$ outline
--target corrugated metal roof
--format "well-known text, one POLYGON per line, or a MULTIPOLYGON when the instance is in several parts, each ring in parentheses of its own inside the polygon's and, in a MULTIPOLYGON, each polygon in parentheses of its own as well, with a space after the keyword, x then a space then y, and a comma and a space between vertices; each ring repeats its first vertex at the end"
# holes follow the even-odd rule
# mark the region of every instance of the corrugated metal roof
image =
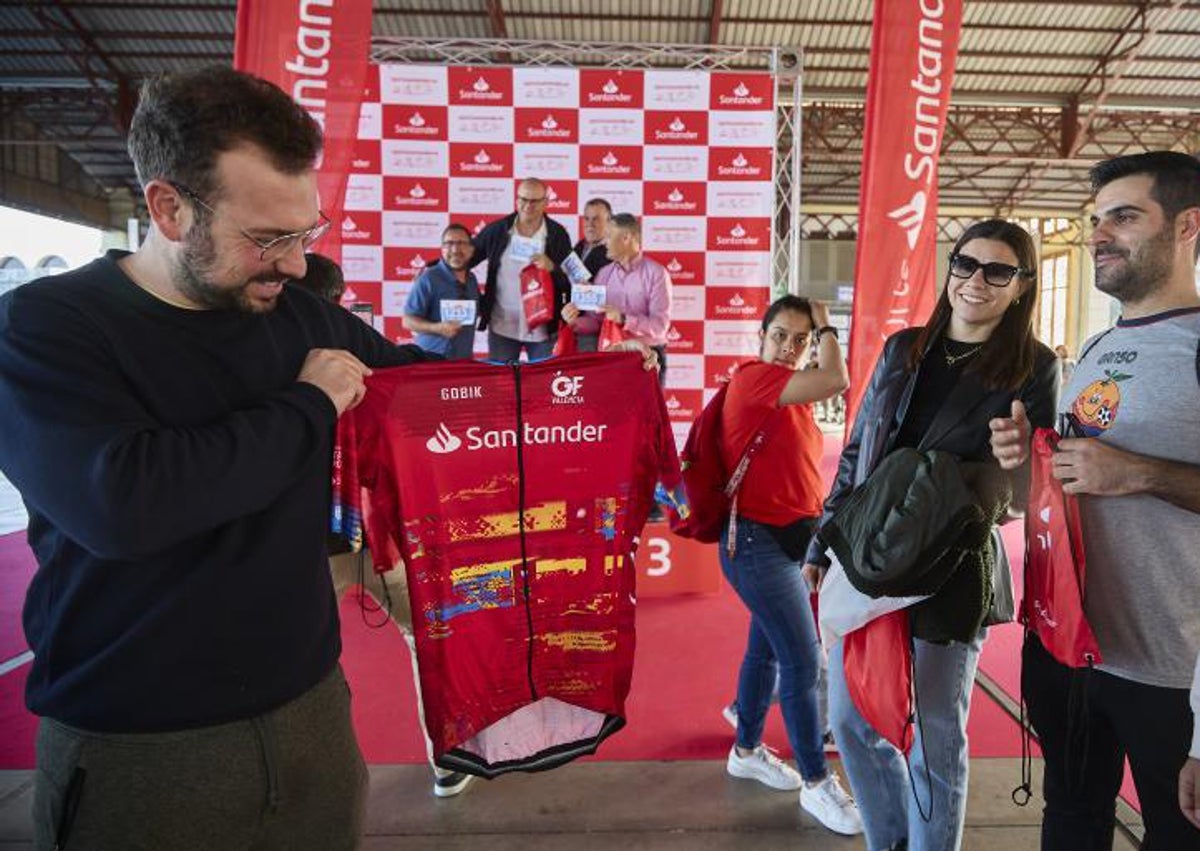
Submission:
MULTIPOLYGON (((1140 18, 1136 5, 1090 0, 1043 2, 966 2, 952 104, 955 125, 968 141, 949 133, 942 177, 951 187, 942 202, 1002 200, 1036 163, 1037 184, 1024 195, 1032 203, 1058 203, 1081 196, 1084 160, 1139 146, 1177 146, 1200 137, 1200 8, 1192 2, 1175 11, 1159 5, 1140 18), (1070 166, 1059 166, 1060 111, 1076 97, 1086 108, 1102 94, 1105 106, 1070 166)), ((578 52, 553 59, 578 64, 618 64, 632 60, 591 46, 618 44, 708 45, 715 24, 719 46, 794 47, 805 50, 802 89, 807 104, 800 118, 832 122, 823 133, 804 132, 805 200, 852 201, 857 197, 857 173, 873 9, 871 0, 724 0, 718 21, 709 0, 500 0, 505 38, 581 46, 578 52)), ((108 115, 119 73, 130 84, 159 71, 187 68, 231 58, 237 0, 30 0, 26 6, 0 6, 0 96, 18 104, 17 111, 55 137, 83 134, 108 115), (97 73, 114 75, 93 88, 70 53, 79 53, 97 73), (79 24, 77 33, 63 17, 66 9, 79 24)), ((486 0, 374 0, 375 36, 478 41, 497 36, 486 0)), ((101 143, 67 145, 108 187, 132 183, 132 173, 113 175, 109 159, 86 155, 101 143)), ((685 60, 669 54, 637 62, 671 67, 685 60)), ((103 124, 100 131, 119 140, 117 127, 103 124)))

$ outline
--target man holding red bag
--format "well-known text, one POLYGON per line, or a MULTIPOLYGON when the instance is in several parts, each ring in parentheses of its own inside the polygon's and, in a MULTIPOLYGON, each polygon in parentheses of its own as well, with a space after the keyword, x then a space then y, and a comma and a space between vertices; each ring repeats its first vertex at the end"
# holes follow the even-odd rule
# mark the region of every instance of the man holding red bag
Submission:
POLYGON ((560 265, 572 251, 571 238, 563 226, 545 215, 549 187, 538 178, 527 178, 518 185, 516 212, 489 224, 473 240, 475 252, 470 268, 487 261, 486 285, 479 304, 479 330, 487 330, 489 359, 506 362, 517 360, 523 349, 530 361, 550 356, 554 346, 559 313, 569 296, 569 283, 560 265), (539 278, 537 297, 524 298, 526 287, 537 274, 529 265, 550 275, 551 293, 542 293, 539 278), (552 293, 552 304, 544 303, 552 293))
MULTIPOLYGON (((1111 849, 1116 801, 1128 757, 1147 829, 1142 849, 1200 848, 1200 832, 1180 811, 1178 782, 1193 740, 1189 690, 1200 643, 1200 364, 1200 301, 1194 276, 1200 241, 1200 161, 1179 152, 1150 152, 1103 161, 1090 172, 1097 196, 1088 246, 1095 260, 1097 288, 1121 302, 1121 316, 1115 326, 1086 343, 1059 405, 1075 436, 1060 440, 1051 471, 1066 493, 1078 495, 1086 563, 1085 611, 1104 661, 1082 678, 1053 659, 1035 636, 1027 640, 1023 655, 1023 689, 1045 758, 1043 849, 1111 849)), ((1025 464, 1029 453, 1029 427, 1023 411, 1014 405, 1013 417, 993 421, 993 449, 1003 467, 1025 464)))
MULTIPOLYGON (((568 302, 562 310, 562 317, 581 339, 579 349, 583 351, 598 348, 587 339, 599 337, 599 349, 607 348, 604 338, 609 335, 615 338, 636 340, 658 352, 660 384, 665 386, 667 333, 670 326, 671 282, 669 274, 662 265, 644 255, 640 222, 633 214, 619 213, 611 218, 606 242, 610 263, 602 268, 595 277, 595 285, 605 288, 605 302, 598 311, 583 311, 573 302, 568 302)), ((613 338, 608 344, 621 341, 613 338)))

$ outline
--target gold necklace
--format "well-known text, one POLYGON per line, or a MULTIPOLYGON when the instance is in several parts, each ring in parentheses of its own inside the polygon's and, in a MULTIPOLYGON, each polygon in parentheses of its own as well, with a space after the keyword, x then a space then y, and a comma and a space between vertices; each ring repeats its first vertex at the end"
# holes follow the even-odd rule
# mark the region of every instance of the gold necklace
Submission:
POLYGON ((981 349, 983 344, 979 344, 965 352, 955 355, 950 352, 946 344, 946 341, 943 337, 942 344, 943 352, 947 367, 952 367, 957 363, 970 357, 975 354, 981 349))

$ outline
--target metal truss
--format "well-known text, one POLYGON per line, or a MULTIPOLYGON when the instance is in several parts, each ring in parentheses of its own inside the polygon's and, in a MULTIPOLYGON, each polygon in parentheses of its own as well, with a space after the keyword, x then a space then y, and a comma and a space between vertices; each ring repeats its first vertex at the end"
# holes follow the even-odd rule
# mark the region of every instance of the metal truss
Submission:
POLYGON ((642 69, 663 68, 709 71, 738 70, 770 71, 774 76, 776 104, 776 148, 774 162, 774 194, 771 256, 773 293, 798 292, 802 232, 795 224, 800 206, 801 162, 799 142, 802 137, 800 83, 802 60, 800 49, 744 46, 557 42, 505 39, 465 39, 377 38, 372 41, 371 58, 373 62, 434 63, 450 64, 595 67, 642 69))
POLYGON ((493 65, 572 66, 627 68, 677 68, 697 70, 768 70, 774 73, 796 73, 800 64, 800 50, 773 47, 603 42, 559 42, 497 38, 481 39, 457 38, 377 37, 372 40, 371 59, 376 62, 436 62, 450 64, 493 65))
MULTIPOLYGON (((1082 217, 1078 214, 1057 216, 1025 211, 1004 217, 1019 224, 1036 237, 1041 234, 1043 244, 1059 247, 1076 247, 1084 245, 1086 235, 1082 217), (1061 229, 1052 228, 1047 224, 1064 220, 1068 223, 1061 229)), ((857 238, 858 214, 856 210, 848 209, 842 212, 830 211, 800 211, 799 228, 805 240, 820 240, 824 239, 853 240, 857 238)), ((957 211, 937 216, 937 242, 953 243, 971 225, 988 215, 989 211, 981 210, 975 213, 957 211)))
MULTIPOLYGON (((1200 113, 1105 111, 1080 129, 1074 108, 1063 109, 960 106, 950 105, 940 160, 939 190, 942 205, 991 208, 999 216, 1026 206, 1045 210, 1047 215, 1076 215, 1088 199, 1087 170, 1100 159, 1151 149, 1196 150, 1200 145, 1200 113)), ((860 175, 865 111, 860 103, 815 103, 804 106, 803 118, 806 194, 809 201, 834 205, 856 201, 860 175)))

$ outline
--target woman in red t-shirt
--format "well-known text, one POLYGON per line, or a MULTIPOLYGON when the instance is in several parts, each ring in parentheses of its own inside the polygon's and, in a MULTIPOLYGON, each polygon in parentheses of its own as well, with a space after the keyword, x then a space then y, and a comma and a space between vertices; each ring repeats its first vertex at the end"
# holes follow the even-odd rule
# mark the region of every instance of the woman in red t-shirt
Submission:
POLYGON ((749 637, 738 680, 736 741, 726 766, 732 776, 755 779, 779 790, 800 790, 800 805, 829 829, 846 835, 862 832, 857 809, 826 764, 819 718, 817 689, 821 653, 806 583, 801 574, 803 555, 821 512, 824 488, 818 471, 824 440, 812 416, 811 403, 841 393, 848 385, 845 363, 825 305, 794 296, 786 296, 772 303, 761 323, 759 360, 741 365, 732 376, 722 412, 722 457, 727 470, 735 470, 755 436, 765 430, 765 440, 752 456, 737 494, 737 523, 722 533, 720 555, 724 574, 751 613, 749 637), (799 772, 768 752, 760 737, 778 673, 780 706, 799 772), (817 368, 801 370, 815 336, 817 368))

